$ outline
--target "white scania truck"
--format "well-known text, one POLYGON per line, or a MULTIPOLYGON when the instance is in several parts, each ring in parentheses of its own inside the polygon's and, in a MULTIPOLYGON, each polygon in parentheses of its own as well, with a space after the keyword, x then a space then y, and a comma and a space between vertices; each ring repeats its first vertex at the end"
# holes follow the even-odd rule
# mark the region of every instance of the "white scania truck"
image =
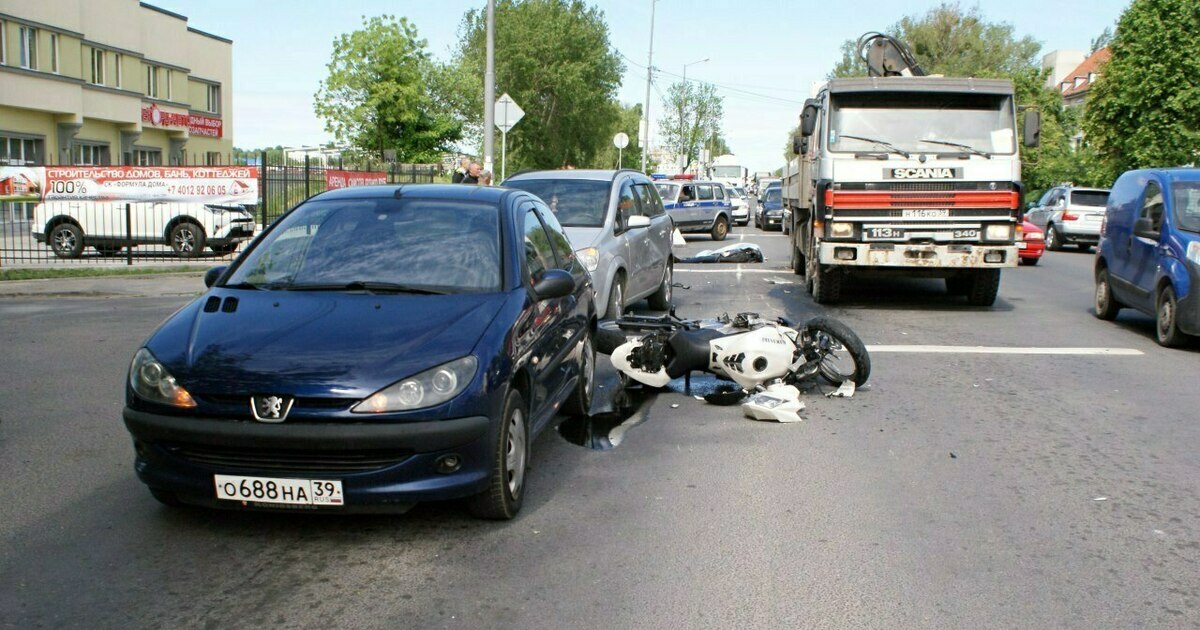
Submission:
MULTIPOLYGON (((1002 268, 1017 266, 1016 226, 1021 212, 1022 190, 1013 86, 1009 80, 926 77, 903 45, 887 36, 869 33, 859 45, 873 77, 831 79, 802 109, 800 132, 793 140, 794 157, 785 169, 782 191, 791 233, 792 265, 819 304, 838 302, 843 280, 850 275, 898 275, 944 278, 949 292, 966 296, 971 305, 990 306, 995 302, 1002 268)), ((1040 121, 1035 111, 1025 114, 1024 145, 1036 146, 1040 121)))

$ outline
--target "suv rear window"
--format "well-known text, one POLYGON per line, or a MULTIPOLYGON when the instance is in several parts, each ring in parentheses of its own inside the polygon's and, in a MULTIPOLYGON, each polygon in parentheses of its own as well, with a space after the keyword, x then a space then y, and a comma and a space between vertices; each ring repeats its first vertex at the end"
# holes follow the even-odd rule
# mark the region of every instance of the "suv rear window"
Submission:
POLYGON ((1109 191, 1072 191, 1070 196, 1072 205, 1100 207, 1106 206, 1109 195, 1109 191))
POLYGON ((551 210, 560 224, 565 227, 600 227, 604 225, 608 208, 609 194, 612 182, 603 180, 563 179, 527 179, 511 180, 505 181, 504 186, 527 191, 542 199, 551 210))

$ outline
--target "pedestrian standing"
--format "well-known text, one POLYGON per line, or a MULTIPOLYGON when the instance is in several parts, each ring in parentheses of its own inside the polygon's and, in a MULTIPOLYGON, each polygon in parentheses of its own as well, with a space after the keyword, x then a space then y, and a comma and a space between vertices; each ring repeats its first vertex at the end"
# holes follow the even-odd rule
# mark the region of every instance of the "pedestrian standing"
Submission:
POLYGON ((492 185, 493 175, 491 171, 482 171, 480 175, 480 185, 490 186, 492 185))
POLYGON ((466 174, 461 179, 459 183, 466 184, 480 184, 481 165, 472 161, 467 168, 466 174))
POLYGON ((461 183, 468 172, 469 166, 471 162, 469 158, 464 157, 460 161, 460 165, 455 171, 452 177, 452 183, 456 184, 461 183))

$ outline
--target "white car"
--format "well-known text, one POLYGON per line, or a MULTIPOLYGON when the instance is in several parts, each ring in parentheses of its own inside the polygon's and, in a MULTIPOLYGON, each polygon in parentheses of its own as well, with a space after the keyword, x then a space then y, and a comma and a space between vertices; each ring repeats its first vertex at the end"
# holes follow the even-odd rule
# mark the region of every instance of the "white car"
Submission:
POLYGON ((59 200, 39 203, 35 208, 31 234, 37 242, 48 244, 56 255, 62 258, 79 258, 87 245, 107 256, 116 254, 121 248, 147 244, 167 244, 181 257, 196 257, 206 245, 216 254, 227 254, 235 250, 238 244, 252 237, 256 228, 253 215, 242 206, 228 206, 191 202, 136 202, 59 200))
POLYGON ((731 186, 726 186, 727 193, 732 203, 732 210, 731 214, 734 225, 744 226, 749 224, 749 208, 748 199, 745 192, 741 187, 731 186))

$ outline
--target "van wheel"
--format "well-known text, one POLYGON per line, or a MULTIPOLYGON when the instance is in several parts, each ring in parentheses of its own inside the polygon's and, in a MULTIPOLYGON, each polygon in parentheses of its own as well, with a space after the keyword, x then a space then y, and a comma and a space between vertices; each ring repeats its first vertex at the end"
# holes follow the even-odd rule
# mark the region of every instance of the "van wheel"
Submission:
POLYGON ((84 246, 82 230, 74 224, 63 223, 51 228, 48 240, 55 255, 61 258, 76 258, 80 257, 84 246))
POLYGON ((1114 320, 1122 306, 1111 294, 1111 288, 1107 269, 1102 269, 1096 273, 1094 300, 1095 314, 1099 319, 1110 321, 1114 320))
POLYGON ((1168 285, 1163 288, 1158 297, 1156 312, 1156 338, 1158 343, 1165 347, 1180 347, 1186 340, 1186 335, 1179 330, 1177 323, 1178 306, 1176 297, 1172 287, 1168 285))
POLYGON ((717 241, 721 241, 725 240, 729 230, 728 220, 723 216, 718 216, 711 231, 712 240, 717 241))
POLYGON ((529 453, 528 432, 525 403, 520 393, 513 388, 507 396, 494 450, 494 458, 488 480, 488 486, 486 490, 470 498, 468 506, 471 513, 478 518, 497 520, 513 519, 523 504, 525 475, 529 453))
POLYGON ((175 226, 170 233, 170 245, 177 255, 184 258, 191 258, 199 255, 204 246, 205 236, 202 228, 198 225, 189 221, 185 221, 175 226))

